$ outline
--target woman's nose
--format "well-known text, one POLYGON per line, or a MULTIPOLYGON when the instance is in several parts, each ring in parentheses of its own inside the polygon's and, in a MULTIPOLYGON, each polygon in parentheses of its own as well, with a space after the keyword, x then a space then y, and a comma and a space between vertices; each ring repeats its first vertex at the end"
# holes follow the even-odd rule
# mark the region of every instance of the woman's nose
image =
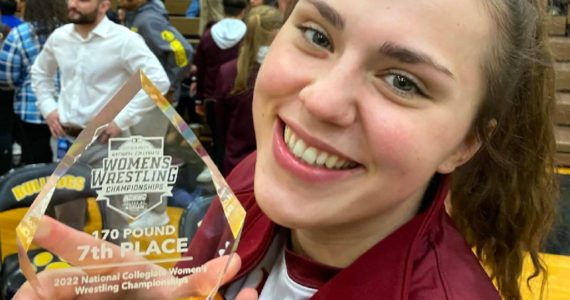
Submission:
POLYGON ((345 127, 354 123, 357 116, 357 106, 358 92, 362 84, 362 79, 354 72, 340 68, 335 68, 316 77, 306 86, 300 92, 299 97, 305 108, 311 115, 321 121, 333 124, 337 126, 345 127))

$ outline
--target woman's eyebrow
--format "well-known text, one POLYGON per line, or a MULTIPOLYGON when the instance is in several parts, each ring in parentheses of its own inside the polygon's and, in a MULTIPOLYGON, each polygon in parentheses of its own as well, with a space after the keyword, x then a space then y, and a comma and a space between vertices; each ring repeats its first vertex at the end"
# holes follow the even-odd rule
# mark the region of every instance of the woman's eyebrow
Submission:
POLYGON ((318 10, 322 17, 332 24, 336 28, 339 30, 343 30, 345 25, 345 21, 338 11, 331 6, 325 2, 320 0, 306 0, 306 2, 311 4, 318 10))
POLYGON ((379 50, 380 54, 390 57, 403 63, 412 64, 424 64, 428 65, 445 74, 451 78, 455 79, 454 74, 445 67, 437 62, 427 54, 417 50, 413 50, 397 44, 390 42, 386 42, 382 44, 379 50))

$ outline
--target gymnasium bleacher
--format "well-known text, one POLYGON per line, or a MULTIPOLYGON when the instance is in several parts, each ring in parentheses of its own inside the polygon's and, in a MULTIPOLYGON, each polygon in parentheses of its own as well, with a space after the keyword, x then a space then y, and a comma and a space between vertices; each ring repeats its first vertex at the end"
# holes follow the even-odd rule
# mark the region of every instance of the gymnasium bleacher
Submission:
POLYGON ((558 153, 556 158, 558 163, 563 166, 570 166, 570 37, 567 37, 567 25, 568 15, 564 16, 549 16, 549 25, 550 45, 556 60, 555 68, 556 72, 556 78, 555 82, 556 88, 556 98, 557 106, 555 115, 556 129, 557 149, 558 153))

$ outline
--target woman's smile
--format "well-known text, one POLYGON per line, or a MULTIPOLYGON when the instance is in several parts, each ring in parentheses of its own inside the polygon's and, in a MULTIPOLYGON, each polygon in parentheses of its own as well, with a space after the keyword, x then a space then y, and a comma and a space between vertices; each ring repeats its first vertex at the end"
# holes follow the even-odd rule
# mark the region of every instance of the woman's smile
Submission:
POLYGON ((349 158, 330 145, 323 141, 306 133, 306 132, 295 125, 286 123, 280 119, 276 121, 274 138, 273 151, 275 158, 281 167, 303 180, 308 180, 320 182, 322 181, 339 179, 354 173, 362 168, 358 162, 349 158))

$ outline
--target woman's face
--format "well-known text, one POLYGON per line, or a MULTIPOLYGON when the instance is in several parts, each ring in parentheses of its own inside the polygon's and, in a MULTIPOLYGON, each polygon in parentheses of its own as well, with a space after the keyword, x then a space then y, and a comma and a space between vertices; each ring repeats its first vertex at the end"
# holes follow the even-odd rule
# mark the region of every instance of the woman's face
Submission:
POLYGON ((301 0, 276 38, 260 71, 255 90, 253 109, 258 148, 255 183, 255 193, 260 206, 274 221, 290 228, 310 228, 317 229, 352 226, 373 230, 401 225, 415 214, 428 183, 435 172, 449 173, 469 159, 479 147, 479 143, 468 135, 483 93, 481 65, 484 61, 490 35, 491 22, 481 1, 429 0, 301 0))

